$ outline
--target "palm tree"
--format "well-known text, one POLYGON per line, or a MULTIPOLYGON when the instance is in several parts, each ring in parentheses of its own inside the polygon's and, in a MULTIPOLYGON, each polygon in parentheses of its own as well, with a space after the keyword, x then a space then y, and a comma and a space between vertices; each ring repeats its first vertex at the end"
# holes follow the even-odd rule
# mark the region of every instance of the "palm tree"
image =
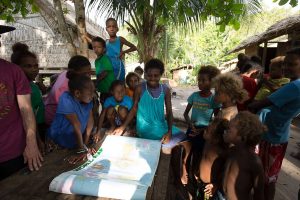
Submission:
POLYGON ((231 25, 237 29, 239 28, 239 19, 247 13, 252 13, 260 10, 260 0, 177 0, 87 0, 86 2, 90 10, 96 7, 98 16, 107 17, 114 17, 123 23, 124 22, 129 25, 128 31, 135 35, 138 41, 138 52, 140 57, 140 61, 146 61, 155 56, 158 50, 158 44, 160 40, 164 35, 167 25, 172 25, 185 30, 193 30, 195 26, 199 27, 205 21, 208 19, 212 19, 224 30, 226 25, 231 25))

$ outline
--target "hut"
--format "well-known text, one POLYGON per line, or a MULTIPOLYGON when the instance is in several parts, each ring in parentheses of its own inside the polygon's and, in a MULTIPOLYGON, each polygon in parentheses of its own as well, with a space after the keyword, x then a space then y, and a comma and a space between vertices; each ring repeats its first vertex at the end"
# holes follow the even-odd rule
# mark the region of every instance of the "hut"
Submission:
POLYGON ((183 65, 179 67, 172 69, 170 71, 172 75, 172 79, 177 82, 184 83, 186 83, 188 78, 192 71, 194 67, 192 65, 188 64, 189 65, 183 65))
MULTIPOLYGON (((12 52, 11 48, 14 43, 19 42, 26 43, 30 48, 30 50, 36 53, 39 60, 40 74, 48 75, 58 73, 67 67, 70 56, 66 47, 67 41, 59 31, 57 22, 55 16, 55 11, 51 0, 38 0, 38 5, 40 9, 39 13, 31 14, 24 18, 20 16, 15 16, 15 22, 7 25, 15 26, 16 30, 2 35, 1 40, 2 45, 0 48, 0 55, 2 59, 10 60, 10 56, 12 52)), ((72 34, 76 34, 75 12, 74 6, 68 2, 64 4, 66 10, 69 10, 65 16, 69 32, 72 34)), ((97 25, 87 17, 86 24, 87 32, 93 36, 99 36, 107 39, 107 36, 104 28, 97 25)), ((96 58, 91 49, 89 53, 89 58, 91 61, 96 58)), ((4 21, 0 21, 1 25, 6 23, 4 21)))
POLYGON ((236 47, 228 52, 231 53, 238 52, 244 50, 246 55, 251 56, 256 55, 262 58, 262 64, 265 68, 265 71, 268 72, 268 67, 271 59, 275 57, 284 55, 287 50, 299 43, 300 39, 300 13, 286 18, 277 22, 271 26, 264 32, 260 34, 252 36, 243 41, 236 47))

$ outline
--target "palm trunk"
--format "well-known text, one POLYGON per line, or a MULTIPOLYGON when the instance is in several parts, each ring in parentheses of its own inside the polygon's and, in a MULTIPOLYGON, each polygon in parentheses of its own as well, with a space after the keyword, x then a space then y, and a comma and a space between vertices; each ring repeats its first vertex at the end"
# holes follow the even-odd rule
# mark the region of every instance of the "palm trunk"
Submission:
POLYGON ((87 33, 86 29, 85 16, 85 7, 83 1, 84 0, 74 0, 75 11, 76 15, 76 22, 77 30, 79 45, 78 53, 83 56, 88 57, 89 56, 88 51, 88 43, 85 37, 85 36, 87 33))
POLYGON ((55 10, 55 14, 57 19, 59 31, 63 34, 67 41, 67 45, 68 51, 71 57, 77 54, 77 52, 76 48, 74 44, 74 41, 71 35, 68 30, 66 21, 65 20, 63 13, 61 2, 60 0, 53 0, 55 10))

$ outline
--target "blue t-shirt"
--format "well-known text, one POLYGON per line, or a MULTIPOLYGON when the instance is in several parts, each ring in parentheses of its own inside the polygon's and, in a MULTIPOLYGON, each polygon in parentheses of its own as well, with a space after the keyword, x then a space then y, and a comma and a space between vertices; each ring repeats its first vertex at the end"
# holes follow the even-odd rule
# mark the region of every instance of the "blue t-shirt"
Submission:
POLYGON ((125 95, 122 101, 121 102, 117 102, 113 96, 110 97, 105 100, 104 104, 104 108, 113 107, 119 106, 123 106, 127 108, 129 111, 132 108, 133 104, 133 102, 131 98, 125 95))
POLYGON ((71 92, 64 92, 60 97, 54 120, 53 121, 49 129, 48 128, 47 136, 60 146, 67 148, 75 148, 77 145, 77 141, 74 132, 73 126, 70 122, 65 116, 67 114, 76 114, 79 121, 81 125, 81 131, 82 135, 85 132, 87 125, 90 113, 93 107, 93 103, 91 102, 87 104, 82 104, 69 93, 71 92))
POLYGON ((195 92, 187 99, 188 103, 192 105, 192 110, 191 121, 193 122, 195 126, 199 127, 204 126, 208 126, 212 116, 214 109, 222 107, 214 101, 215 96, 216 95, 212 94, 208 97, 204 97, 200 96, 200 92, 198 91, 199 92, 195 92))
POLYGON ((289 137, 289 130, 292 119, 297 116, 300 112, 300 79, 294 81, 287 84, 269 96, 267 97, 273 104, 273 105, 260 111, 259 115, 262 122, 268 127, 268 131, 263 135, 263 139, 271 143, 275 144, 286 143, 289 137))

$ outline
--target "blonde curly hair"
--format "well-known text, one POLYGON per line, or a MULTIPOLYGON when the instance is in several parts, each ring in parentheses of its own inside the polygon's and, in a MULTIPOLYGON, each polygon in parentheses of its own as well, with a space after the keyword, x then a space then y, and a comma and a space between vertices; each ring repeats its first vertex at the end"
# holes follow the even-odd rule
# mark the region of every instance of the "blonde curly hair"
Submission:
POLYGON ((241 137, 244 142, 250 147, 253 147, 259 143, 262 137, 262 134, 266 132, 267 131, 267 127, 261 123, 258 116, 248 111, 240 111, 233 120, 237 120, 237 127, 238 133, 241 137))
POLYGON ((243 88, 243 83, 240 77, 232 73, 228 72, 228 73, 221 74, 214 78, 213 83, 214 89, 215 87, 216 92, 221 92, 229 96, 232 100, 232 101, 241 103, 245 101, 249 98, 248 95, 247 91, 244 89, 243 88))

